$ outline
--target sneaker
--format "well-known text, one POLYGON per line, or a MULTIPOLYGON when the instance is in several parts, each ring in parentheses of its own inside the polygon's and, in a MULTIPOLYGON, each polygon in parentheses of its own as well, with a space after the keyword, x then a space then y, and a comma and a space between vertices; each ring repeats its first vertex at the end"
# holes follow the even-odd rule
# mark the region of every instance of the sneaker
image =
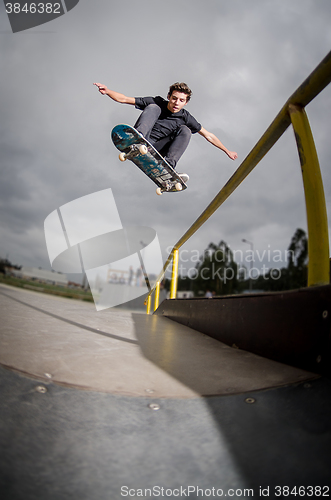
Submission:
POLYGON ((184 173, 178 173, 179 177, 180 176, 184 183, 186 183, 189 179, 189 178, 188 174, 184 173))

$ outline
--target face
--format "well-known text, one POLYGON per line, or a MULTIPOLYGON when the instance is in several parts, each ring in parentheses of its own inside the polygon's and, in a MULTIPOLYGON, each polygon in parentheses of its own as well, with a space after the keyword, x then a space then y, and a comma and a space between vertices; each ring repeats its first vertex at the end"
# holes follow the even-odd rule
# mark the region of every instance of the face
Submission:
POLYGON ((168 106, 167 105, 168 110, 172 112, 172 113, 176 113, 180 111, 187 103, 187 95, 184 93, 176 91, 174 91, 171 95, 169 99, 168 106))

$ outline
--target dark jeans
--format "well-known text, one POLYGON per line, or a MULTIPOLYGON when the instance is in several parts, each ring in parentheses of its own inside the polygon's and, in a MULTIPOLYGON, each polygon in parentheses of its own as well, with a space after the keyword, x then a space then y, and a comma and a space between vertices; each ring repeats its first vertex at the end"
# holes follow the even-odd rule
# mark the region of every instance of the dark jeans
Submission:
POLYGON ((190 129, 185 125, 181 125, 175 133, 157 140, 150 138, 151 131, 160 115, 161 111, 160 107, 155 104, 150 104, 142 112, 134 126, 155 148, 170 164, 174 168, 176 167, 177 163, 189 144, 191 133, 190 129))

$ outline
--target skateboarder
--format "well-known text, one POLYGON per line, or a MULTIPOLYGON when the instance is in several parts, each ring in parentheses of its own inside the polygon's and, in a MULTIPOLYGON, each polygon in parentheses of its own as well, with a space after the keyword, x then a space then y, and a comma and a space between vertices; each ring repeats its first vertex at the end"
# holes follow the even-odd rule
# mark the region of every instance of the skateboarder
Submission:
POLYGON ((132 105, 143 111, 134 126, 154 147, 166 160, 175 169, 178 161, 186 149, 190 141, 191 135, 198 132, 201 135, 209 142, 227 154, 230 159, 235 160, 237 157, 237 153, 228 150, 214 134, 209 132, 201 126, 191 114, 184 108, 191 98, 192 92, 186 84, 177 82, 169 88, 168 101, 159 96, 155 97, 129 97, 115 91, 109 89, 104 85, 100 83, 94 83, 98 88, 101 94, 107 95, 116 102, 132 105))

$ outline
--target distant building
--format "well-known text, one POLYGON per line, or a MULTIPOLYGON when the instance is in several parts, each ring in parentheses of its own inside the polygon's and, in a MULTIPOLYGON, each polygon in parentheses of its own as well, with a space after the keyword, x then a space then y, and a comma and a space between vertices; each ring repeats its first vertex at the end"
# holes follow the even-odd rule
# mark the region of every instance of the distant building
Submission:
POLYGON ((32 280, 46 283, 55 285, 66 286, 68 285, 68 279, 66 275, 59 273, 33 267, 23 267, 19 270, 10 268, 9 273, 7 273, 19 278, 32 280))

